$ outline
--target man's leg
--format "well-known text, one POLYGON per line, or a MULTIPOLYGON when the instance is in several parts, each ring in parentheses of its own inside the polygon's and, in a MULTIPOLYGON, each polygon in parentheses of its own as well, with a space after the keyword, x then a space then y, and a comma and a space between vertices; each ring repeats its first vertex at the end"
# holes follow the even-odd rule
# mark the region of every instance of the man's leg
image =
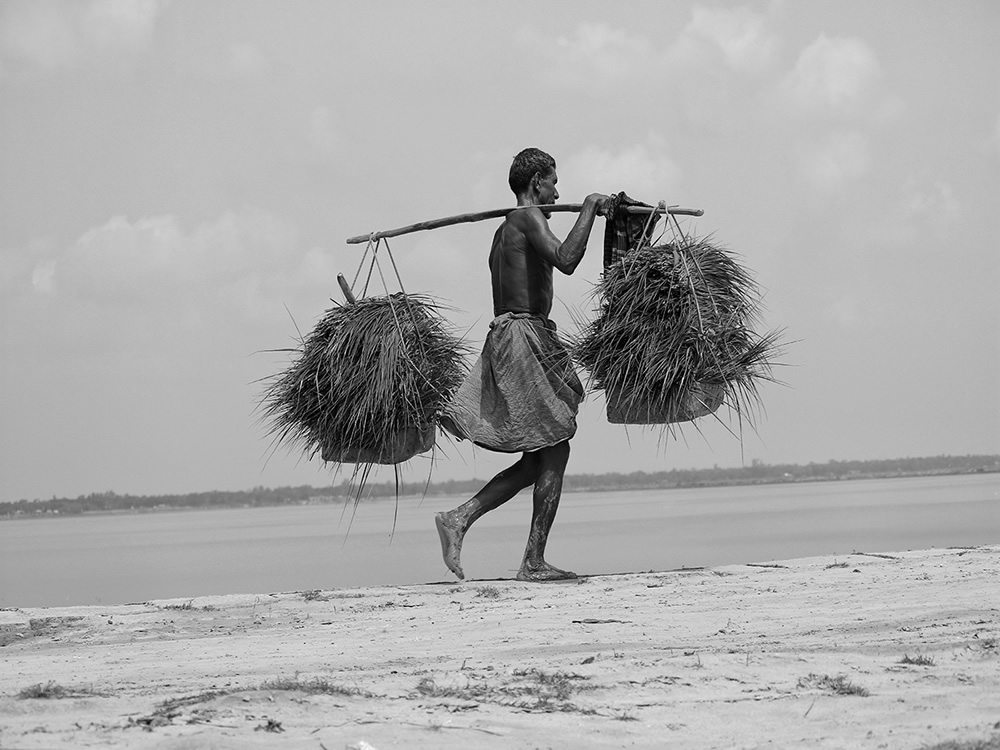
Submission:
POLYGON ((464 573, 461 566, 460 557, 463 539, 470 526, 481 516, 507 502, 523 489, 535 483, 539 475, 540 462, 538 453, 525 453, 517 463, 496 475, 480 492, 459 507, 447 512, 437 514, 435 520, 441 542, 444 560, 449 569, 460 579, 464 579, 464 573))
POLYGON ((524 581, 547 581, 573 579, 577 577, 575 573, 561 570, 550 565, 544 559, 544 552, 550 530, 555 517, 561 495, 564 474, 570 451, 568 440, 537 452, 540 462, 538 477, 535 482, 533 515, 525 554, 517 578, 524 581))

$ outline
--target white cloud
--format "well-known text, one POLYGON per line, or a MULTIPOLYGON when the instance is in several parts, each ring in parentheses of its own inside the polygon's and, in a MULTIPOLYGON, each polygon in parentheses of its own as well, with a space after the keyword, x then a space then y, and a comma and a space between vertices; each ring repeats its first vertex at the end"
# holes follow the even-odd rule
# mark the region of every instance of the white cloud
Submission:
POLYGON ((680 168, 667 153, 665 145, 661 139, 652 136, 644 143, 613 150, 591 145, 559 162, 560 184, 581 197, 591 192, 617 192, 623 190, 636 199, 652 203, 664 198, 670 204, 671 193, 677 190, 680 179, 680 168))
POLYGON ((53 287, 53 279, 55 272, 56 264, 53 259, 47 259, 39 261, 32 272, 31 281, 34 288, 40 292, 45 293, 51 292, 53 287))
POLYGON ((880 66, 877 57, 862 40, 855 38, 831 38, 822 35, 801 53, 794 68, 784 81, 783 88, 796 106, 804 111, 823 112, 849 107, 862 100, 872 88, 880 73, 880 66))
POLYGON ((50 70, 67 67, 92 56, 113 56, 141 51, 151 39, 157 17, 165 0, 91 0, 87 2, 65 2, 58 0, 27 0, 23 2, 10 2, 0 6, 0 64, 4 70, 25 66, 50 70))
POLYGON ((571 64, 587 63, 593 70, 599 70, 611 78, 636 72, 636 66, 649 58, 653 51, 651 43, 645 38, 630 36, 622 30, 613 28, 601 23, 582 23, 570 37, 563 36, 557 37, 555 52, 571 64))
POLYGON ((333 253, 327 248, 314 247, 308 250, 302 257, 301 261, 291 274, 291 280, 294 286, 306 286, 320 282, 326 287, 332 287, 332 284, 338 273, 343 272, 347 275, 344 269, 338 266, 337 259, 333 253))
POLYGON ((882 223, 879 238, 896 246, 911 249, 919 244, 920 239, 946 240, 954 233, 962 215, 962 205, 950 183, 940 180, 930 182, 911 177, 905 181, 896 200, 889 207, 882 223))
POLYGON ((678 59, 698 55, 698 48, 706 44, 710 47, 719 51, 729 68, 740 71, 757 71, 767 66, 773 58, 776 45, 775 38, 767 32, 764 17, 745 7, 727 8, 707 8, 696 6, 692 9, 692 17, 674 45, 672 56, 678 59))
POLYGON ((196 75, 214 79, 229 80, 248 79, 272 69, 272 61, 256 44, 239 40, 219 49, 214 48, 205 56, 188 61, 190 68, 196 75))
POLYGON ((0 6, 0 56, 5 68, 12 64, 31 64, 46 68, 52 68, 67 64, 77 55, 78 40, 73 21, 74 5, 40 1, 35 3, 10 3, 0 6))
POLYGON ((138 49, 144 47, 151 38, 157 16, 162 5, 161 0, 93 0, 83 8, 79 24, 82 36, 89 44, 101 49, 138 49))
POLYGON ((863 176, 868 171, 870 164, 869 145, 868 138, 858 131, 832 132, 822 142, 801 146, 799 154, 799 164, 802 174, 810 184, 823 191, 835 191, 863 176))
POLYGON ((603 22, 583 22, 570 33, 551 38, 534 27, 523 27, 514 38, 520 46, 547 59, 544 69, 555 82, 577 86, 588 90, 620 87, 629 79, 638 83, 681 73, 688 78, 720 58, 728 68, 740 72, 756 72, 767 66, 773 58, 776 45, 774 36, 768 33, 764 17, 746 8, 706 8, 694 6, 690 20, 670 43, 658 27, 651 36, 637 35, 603 22))
POLYGON ((311 169, 320 163, 327 167, 338 158, 346 155, 345 140, 341 127, 341 117, 334 108, 324 104, 312 105, 295 113, 289 121, 291 129, 286 139, 277 145, 287 160, 301 164, 309 164, 311 169))
POLYGON ((277 298, 302 284, 316 283, 316 259, 307 253, 297 257, 295 228, 268 213, 246 209, 240 212, 227 212, 213 221, 203 223, 188 231, 172 216, 147 217, 132 221, 120 215, 84 233, 64 251, 37 260, 29 282, 36 293, 79 304, 91 304, 120 311, 124 308, 143 316, 150 308, 179 305, 206 310, 219 307, 256 317, 263 303, 273 312, 277 298))
POLYGON ((24 284, 30 282, 36 269, 51 257, 51 247, 49 241, 36 239, 23 248, 5 247, 0 250, 0 301, 7 301, 25 289, 24 284))
POLYGON ((549 38, 536 28, 524 26, 514 38, 518 45, 547 59, 544 69, 557 83, 578 86, 585 89, 604 88, 632 75, 648 75, 655 63, 656 51, 652 43, 644 37, 632 36, 622 30, 603 23, 588 22, 580 24, 571 34, 549 38))
POLYGON ((907 217, 913 219, 920 217, 932 217, 947 224, 951 224, 958 220, 961 214, 961 206, 950 184, 940 180, 936 181, 929 187, 921 188, 912 180, 905 185, 902 205, 907 217))

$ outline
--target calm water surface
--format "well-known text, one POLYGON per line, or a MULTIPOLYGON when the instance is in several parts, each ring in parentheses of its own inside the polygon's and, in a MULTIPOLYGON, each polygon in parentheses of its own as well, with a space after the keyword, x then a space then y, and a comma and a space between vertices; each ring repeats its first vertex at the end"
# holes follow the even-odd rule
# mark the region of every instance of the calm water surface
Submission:
MULTIPOLYGON (((366 503, 353 512, 341 505, 161 512, 0 521, 0 607, 123 603, 224 593, 257 593, 440 581, 452 579, 442 562, 432 514, 456 505, 461 498, 430 498, 366 503)), ((767 561, 806 556, 1000 543, 1000 474, 870 480, 737 487, 565 494, 546 554, 552 563, 587 575, 767 561)), ((531 510, 530 494, 524 493, 478 522, 466 538, 462 559, 467 577, 475 579, 511 578, 519 566, 531 510)))

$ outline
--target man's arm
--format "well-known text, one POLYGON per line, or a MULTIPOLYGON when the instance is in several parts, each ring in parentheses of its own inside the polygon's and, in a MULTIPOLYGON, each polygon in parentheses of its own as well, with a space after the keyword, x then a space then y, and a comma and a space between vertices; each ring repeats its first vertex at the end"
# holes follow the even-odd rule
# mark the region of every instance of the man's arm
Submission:
POLYGON ((582 259, 586 249, 595 218, 603 209, 608 199, 605 195, 594 193, 585 199, 576 222, 564 241, 560 241, 551 231, 541 209, 533 207, 524 210, 520 228, 523 232, 531 246, 540 256, 564 274, 571 275, 582 259))

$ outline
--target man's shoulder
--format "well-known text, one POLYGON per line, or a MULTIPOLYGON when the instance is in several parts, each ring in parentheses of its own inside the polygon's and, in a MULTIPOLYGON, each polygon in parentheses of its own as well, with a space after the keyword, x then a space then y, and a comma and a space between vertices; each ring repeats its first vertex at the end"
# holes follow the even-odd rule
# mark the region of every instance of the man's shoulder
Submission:
POLYGON ((527 232, 532 228, 540 224, 544 226, 547 222, 545 215, 539 207, 533 205, 520 207, 511 212, 507 217, 507 221, 510 226, 523 232, 527 232))

